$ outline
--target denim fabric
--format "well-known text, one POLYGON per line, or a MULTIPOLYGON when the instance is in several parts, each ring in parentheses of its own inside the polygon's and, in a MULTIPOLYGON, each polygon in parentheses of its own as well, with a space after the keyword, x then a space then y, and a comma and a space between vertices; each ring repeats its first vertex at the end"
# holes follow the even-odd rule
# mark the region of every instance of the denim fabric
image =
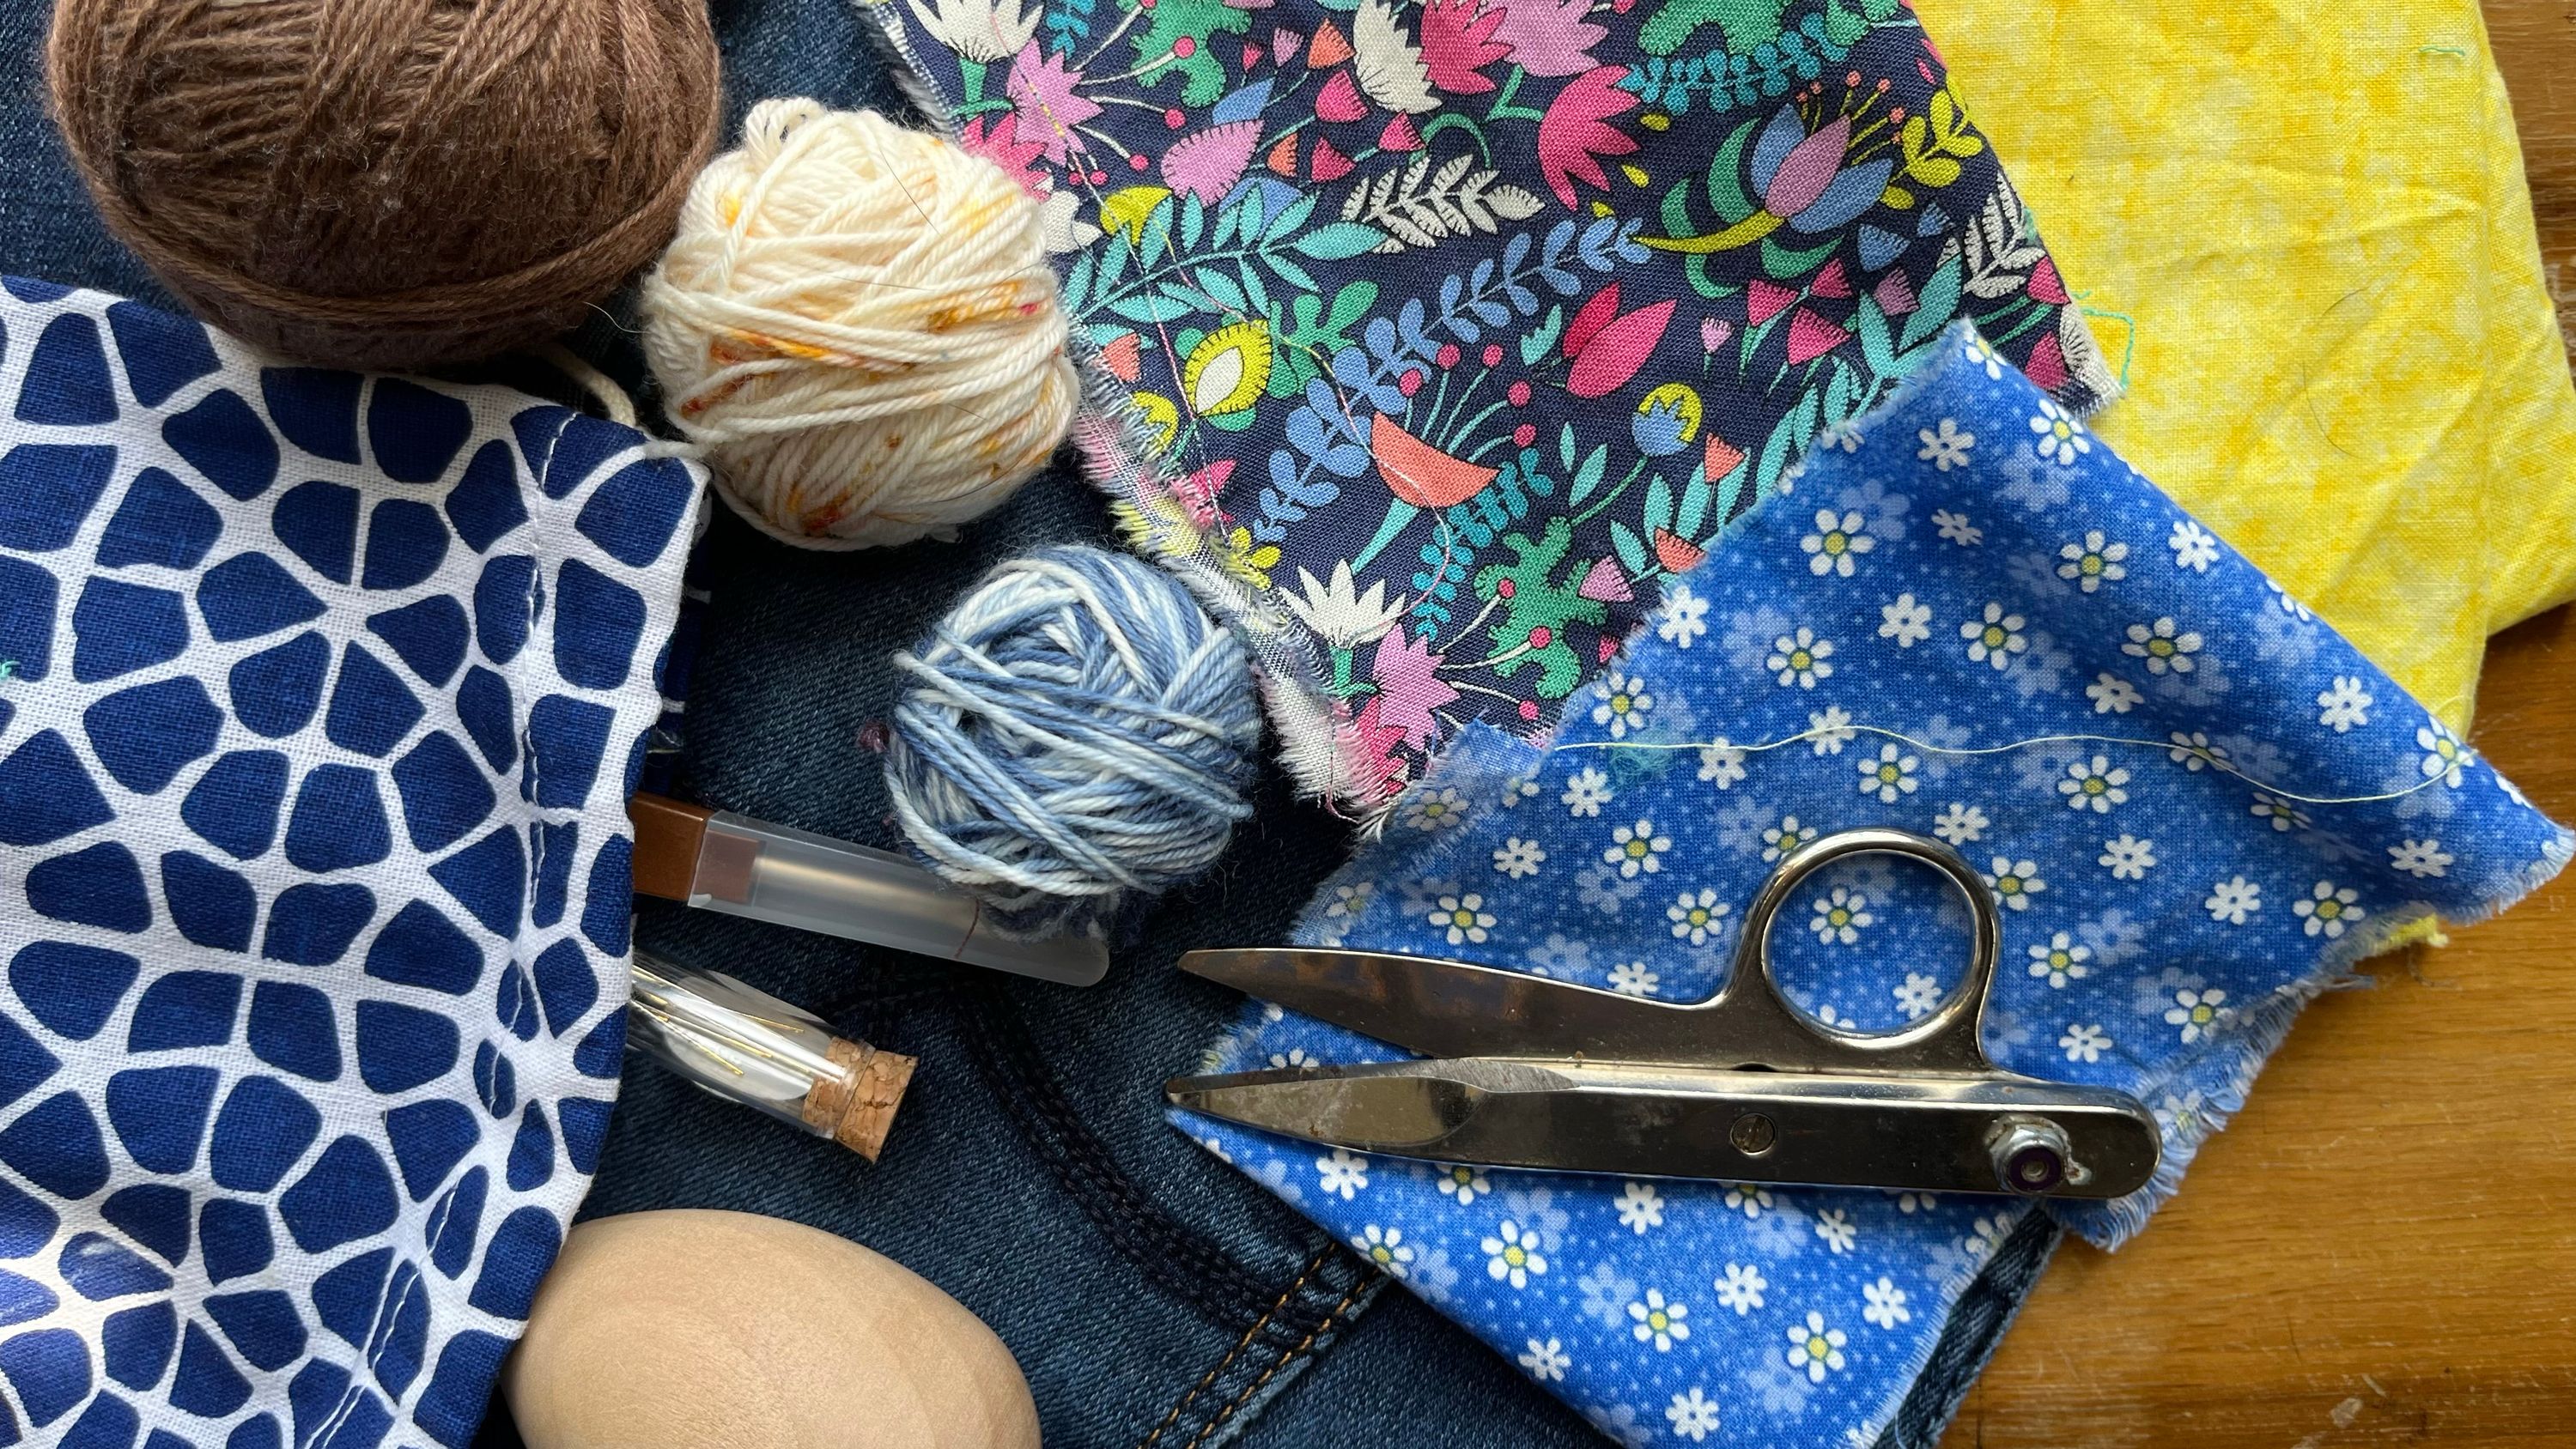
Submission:
MULTIPOLYGON (((1240 999, 1169 969, 1183 948, 1275 940, 1348 847, 1342 824, 1293 800, 1275 773, 1262 786, 1260 816, 1211 879, 1160 906, 1120 949, 1109 981, 1086 992, 1040 987, 814 936, 646 902, 635 928, 643 946, 725 970, 827 1015, 841 1031, 923 1059, 885 1157, 872 1168, 843 1150, 775 1128, 645 1065, 629 1072, 585 1216, 676 1206, 723 1207, 801 1220, 881 1249, 954 1294, 1003 1335, 1032 1381, 1049 1444, 1205 1449, 1230 1441, 1262 1449, 1389 1441, 1428 1446, 1579 1446, 1601 1442, 1582 1421, 1417 1302, 1381 1292, 1348 1252, 1160 1121, 1159 1081, 1192 1064, 1240 999)), ((881 845, 895 843, 878 772, 859 732, 888 711, 896 684, 885 666, 985 567, 1048 542, 1108 539, 1098 496, 1063 466, 951 545, 826 558, 766 542, 719 509, 691 579, 710 593, 689 704, 682 786, 723 807, 881 845)), ((45 114, 40 56, 47 6, 0 6, 0 266, 171 305, 165 289, 99 229, 45 114)), ((902 106, 857 10, 842 0, 716 0, 733 124, 755 98, 801 92, 841 105, 902 106)), ((1953 1334, 1890 1444, 1930 1446, 2045 1254, 1998 1253, 1982 1330, 1953 1334)), ((621 303, 573 338, 574 349, 631 387, 643 376, 621 303)), ((494 1413, 478 1444, 516 1445, 506 1414, 494 1413)))

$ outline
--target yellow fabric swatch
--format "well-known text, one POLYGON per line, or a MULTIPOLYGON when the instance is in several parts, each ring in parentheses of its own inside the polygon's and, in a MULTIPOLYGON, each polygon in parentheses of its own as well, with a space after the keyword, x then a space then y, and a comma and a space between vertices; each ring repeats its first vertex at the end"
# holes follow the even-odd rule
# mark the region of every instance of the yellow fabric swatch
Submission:
POLYGON ((2130 347, 2127 395, 2099 418, 2102 436, 2457 727, 2466 730, 2486 634, 2576 595, 2576 396, 2541 271, 2518 141, 2475 0, 2385 0, 2367 10, 2249 0, 2093 0, 2061 5, 1915 0, 1969 102, 1998 148, 2116 366, 2130 347))

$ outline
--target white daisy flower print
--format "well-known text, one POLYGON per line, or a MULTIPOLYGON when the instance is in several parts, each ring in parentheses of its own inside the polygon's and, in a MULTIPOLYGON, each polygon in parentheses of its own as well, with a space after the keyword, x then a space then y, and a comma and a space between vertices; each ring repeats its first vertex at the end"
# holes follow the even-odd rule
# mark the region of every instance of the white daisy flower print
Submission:
POLYGON ((1713 888, 1682 892, 1674 905, 1666 909, 1674 937, 1687 940, 1693 946, 1703 945, 1719 930, 1720 920, 1730 909, 1713 888))
POLYGON ((2313 622, 2314 613, 2278 582, 2267 578, 2264 583, 2272 594, 2275 605, 2284 613, 2301 622, 2313 622))
POLYGON ((1347 1201, 1369 1185, 1369 1159, 1337 1148, 1329 1156, 1316 1158, 1314 1164, 1318 1172, 1320 1188, 1324 1193, 1338 1196, 1347 1201))
POLYGON ((1375 893, 1376 885, 1374 881, 1363 881, 1353 884, 1335 886, 1334 899, 1325 909, 1326 917, 1332 919, 1348 919, 1357 917, 1368 905, 1375 893))
POLYGON ((1936 1008, 1943 994, 1941 984, 1935 977, 1909 971, 1903 982, 1891 989, 1891 993, 1900 1011, 1908 1021, 1918 1020, 1936 1008))
POLYGON ((1954 847, 1980 841, 1991 823, 1981 808, 1962 802, 1951 802, 1935 817, 1932 828, 1935 836, 1954 847))
POLYGON ((1962 546, 1974 546, 1982 543, 1982 530, 1972 525, 1966 515, 1945 509, 1935 510, 1932 516, 1938 534, 1943 540, 1962 546))
POLYGON ((1659 974, 1642 961, 1633 961, 1614 966, 1608 977, 1611 989, 1619 994, 1638 997, 1651 996, 1660 980, 1659 974))
POLYGON ((1547 1260, 1538 1250, 1537 1235, 1525 1232, 1514 1220, 1505 1219, 1498 1227, 1496 1233, 1481 1240, 1480 1247, 1487 1256, 1489 1278, 1507 1283, 1516 1290, 1526 1288, 1529 1278, 1547 1273, 1547 1260))
POLYGON ((1780 685, 1812 689, 1819 679, 1830 677, 1834 671, 1830 660, 1835 648, 1829 640, 1818 638, 1808 626, 1798 626, 1793 632, 1777 636, 1765 663, 1780 685))
POLYGON ((1536 797, 1540 792, 1540 787, 1533 775, 1521 775, 1508 780, 1504 786, 1501 804, 1506 808, 1514 808, 1528 799, 1536 797))
POLYGON ((2175 617, 2163 616, 2150 623, 2133 624, 2126 627, 2127 641, 2120 646, 2124 654, 2142 659, 2149 672, 2156 675, 2189 673, 2197 666, 2193 657, 2203 646, 2202 636, 2196 631, 2180 630, 2175 617))
POLYGON ((2143 700, 2144 694, 2126 680, 2108 672, 2099 672, 2095 682, 2086 686, 2084 693, 2093 704, 2096 713, 2125 714, 2143 700))
POLYGON ((2154 842, 2125 833, 2103 844, 2103 851, 2096 862, 2109 870, 2115 879, 2139 880, 2159 862, 2153 851, 2154 842))
POLYGON ((1795 815, 1784 815, 1777 826, 1766 828, 1761 834, 1766 846, 1761 857, 1766 863, 1773 862, 1813 841, 1819 835, 1816 828, 1804 826, 1795 815))
POLYGON ((1612 800, 1613 794, 1607 776, 1596 768, 1585 767, 1568 778, 1566 789, 1560 794, 1560 800, 1575 818, 1598 816, 1601 806, 1612 800))
POLYGON ((2215 885, 2203 904, 2214 920, 2240 926, 2261 907, 2260 886, 2238 875, 2215 885))
POLYGON ((1807 737, 1814 754, 1819 757, 1839 754, 1845 745, 1857 737, 1850 715, 1837 704, 1820 711, 1809 712, 1807 737))
POLYGON ((1664 1200, 1652 1184, 1635 1181, 1624 1182, 1615 1206, 1620 1225, 1641 1236, 1651 1229, 1662 1225, 1664 1200))
POLYGON ((2070 980, 2082 978, 2089 974, 2089 963, 2093 954, 2090 947, 2074 942, 2068 932, 2061 931, 2053 934, 2048 943, 2031 945, 2027 949, 2030 960, 2028 971, 2031 976, 2045 979, 2052 989, 2063 989, 2070 980))
POLYGON ((1999 355, 1981 336, 1972 334, 1963 345, 1962 355, 1966 361, 1983 366, 1990 380, 2001 379, 2004 365, 1999 355))
POLYGON ((2476 758, 2474 751, 2463 743, 2449 728, 2436 721, 2419 728, 2415 734, 2418 745, 2427 752, 2420 761, 2419 769, 2426 778, 2440 780, 2449 788, 2458 789, 2463 781, 2463 769, 2476 758))
POLYGON ((2212 744, 2204 732, 2169 732, 2171 744, 2166 753, 2173 762, 2183 765, 2188 772, 2196 772, 2208 767, 2226 763, 2230 757, 2228 749, 2212 744))
POLYGON ((1903 795, 1915 792, 1920 785, 1915 775, 1920 763, 1915 755, 1902 753, 1895 743, 1884 744, 1877 759, 1861 759, 1859 789, 1862 795, 1875 795, 1882 803, 1893 804, 1903 795))
POLYGON ((2086 595, 2096 592, 2102 583, 2126 578, 2125 561, 2129 554, 2128 544, 2107 539, 2100 530, 2089 530, 2081 540, 2063 545, 2059 554, 2061 561, 2056 571, 2059 578, 2075 583, 2086 595))
POLYGON ((1351 1245, 1369 1259, 1374 1266, 1400 1281, 1408 1276, 1416 1257, 1415 1247, 1404 1243, 1402 1229, 1371 1224, 1350 1240, 1351 1245))
POLYGON ((1497 922, 1496 916, 1485 909, 1481 894, 1471 892, 1461 895, 1444 895, 1439 898, 1435 909, 1428 914, 1427 921, 1437 930, 1444 931, 1448 944, 1485 943, 1490 930, 1497 922))
POLYGON ((1719 1404, 1707 1397, 1701 1388, 1695 1386, 1686 1393, 1674 1393, 1665 1413, 1675 1436, 1697 1443, 1703 1441, 1720 1427, 1719 1404))
POLYGON ((1561 1382, 1572 1363, 1570 1355, 1565 1352, 1559 1339, 1552 1337, 1543 1341, 1536 1338, 1528 1339, 1526 1349, 1516 1357, 1516 1361, 1537 1383, 1561 1382))
POLYGON ((1774 1206, 1774 1197, 1767 1187, 1750 1183, 1727 1183, 1722 1202, 1727 1209, 1741 1211, 1749 1219, 1755 1219, 1774 1206))
POLYGON ((1851 577, 1855 570, 1855 559, 1872 551, 1877 543, 1866 530, 1864 515, 1856 510, 1821 509, 1814 516, 1815 530, 1801 538, 1801 550, 1809 556, 1809 570, 1816 576, 1851 577))
POLYGON ((1815 899, 1810 927, 1823 944, 1856 944, 1862 930, 1874 923, 1874 917, 1867 911, 1867 898, 1842 887, 1834 887, 1829 895, 1815 899))
POLYGON ((2387 848, 2393 869, 2418 878, 2438 878, 2444 876, 2455 857, 2442 849, 2438 841, 2406 839, 2400 845, 2387 848))
POLYGON ((2197 522, 2183 518, 2174 523, 2167 545, 2174 554, 2177 567, 2198 573, 2205 573, 2219 556, 2218 540, 2197 522))
POLYGON ((2069 1024, 2057 1041, 2069 1062, 2091 1064, 2098 1061, 2103 1051, 2113 1046, 2113 1042, 2098 1025, 2069 1024))
POLYGON ((1690 1334, 1687 1305, 1675 1300, 1668 1300, 1660 1290, 1649 1288, 1641 1300, 1631 1302, 1626 1309, 1632 1323, 1632 1337, 1641 1344, 1651 1342, 1658 1352, 1668 1352, 1676 1341, 1688 1340, 1690 1334))
POLYGON ((1909 1322, 1912 1316, 1908 1305, 1908 1295, 1887 1276, 1881 1276, 1875 1282, 1863 1286, 1865 1305, 1863 1315, 1865 1320, 1884 1330, 1892 1330, 1902 1323, 1909 1322))
POLYGON ((2340 734, 2369 723, 2369 709, 2376 702, 2359 677, 2335 676, 2329 689, 2316 695, 2319 725, 2340 734))
POLYGON ((2310 897, 2293 902, 2293 912, 2302 918, 2304 934, 2311 937, 2322 935, 2329 939, 2339 938, 2350 924, 2365 917, 2368 913, 2357 904, 2358 892, 2350 887, 2338 887, 2328 880, 2318 880, 2313 887, 2310 897))
POLYGON ((1620 739, 1644 727, 1646 715, 1653 707, 1654 697, 1645 690, 1643 680, 1614 671, 1605 675, 1599 687, 1599 700, 1592 712, 1592 720, 1597 725, 1605 726, 1613 739, 1620 739))
POLYGON ((1857 1237, 1857 1229, 1850 1221, 1845 1209, 1835 1208, 1819 1211, 1814 1228, 1815 1235, 1825 1242, 1831 1252, 1838 1255, 1850 1251, 1857 1237))
POLYGON ((1520 879, 1536 875, 1547 858, 1547 853, 1537 842, 1512 837, 1492 852, 1493 869, 1509 878, 1520 879))
POLYGON ((2026 859, 2016 861, 2008 856, 1998 855, 1991 858, 1991 871, 1981 873, 1981 878, 2003 906, 2013 910, 2027 910, 2030 897, 2046 889, 2046 882, 2038 876, 2036 862, 2026 859))
POLYGON ((1764 1293, 1770 1285, 1756 1266, 1731 1263, 1725 1265, 1723 1276, 1714 1281, 1714 1289, 1721 1305, 1743 1316, 1764 1306, 1764 1293))
POLYGON ((1959 626, 1959 636, 1967 642, 1967 656, 1973 662, 1985 662, 1998 671, 2009 667, 2011 657, 2028 650, 2028 640, 2022 632, 2026 625, 2025 616, 2009 612, 1999 602, 1987 602, 1980 618, 1968 620, 1959 626))
POLYGON ((2070 807, 2079 810, 2089 809, 2098 814, 2107 814, 2114 806, 2126 803, 2129 797, 2124 787, 2131 777, 2126 768, 2112 766, 2108 758, 2098 754, 2067 766, 2067 778, 2057 781, 2057 788, 2070 807))
POLYGON ((2175 990, 2173 1004, 2164 1013, 2165 1022, 2178 1028, 2181 1043, 2190 1044, 2211 1034, 2230 1013, 2225 1004, 2228 994, 2220 988, 2195 989, 2187 987, 2175 990))
POLYGON ((1465 801, 1460 791, 1454 788, 1417 789, 1401 813, 1404 823, 1417 830, 1433 833, 1463 822, 1466 811, 1465 801))
POLYGON ((2259 819, 2267 820, 2277 833, 2308 828, 2311 818, 2297 807, 2268 793, 2258 791, 2249 809, 2249 813, 2259 819))
POLYGON ((1297 1047, 1283 1053, 1273 1053, 1268 1056, 1268 1063, 1274 1069, 1294 1069, 1316 1064, 1303 1047, 1297 1047))
POLYGON ((1881 607, 1882 621, 1878 630, 1879 637, 1891 640, 1900 648, 1909 648, 1929 637, 1932 611, 1929 605, 1919 603, 1909 591, 1881 607))
POLYGON ((1828 1327, 1821 1312, 1811 1311, 1806 1314, 1804 1324, 1787 1328, 1790 1346, 1786 1352, 1787 1366, 1794 1370, 1802 1370, 1813 1384, 1823 1382, 1829 1371, 1839 1371, 1847 1366, 1843 1351, 1848 1339, 1842 1330, 1828 1327))
POLYGON ((1945 417, 1938 421, 1937 427, 1918 430, 1919 448, 1916 455, 1919 460, 1931 462, 1939 472, 1946 472, 1966 465, 1976 441, 1975 435, 1960 428, 1955 419, 1945 417))
POLYGON ((1708 599, 1695 593, 1686 583, 1675 582, 1666 586, 1656 629, 1658 636, 1678 649, 1686 650, 1708 631, 1706 616, 1711 605, 1708 599))
POLYGON ((2090 453, 2092 443, 2082 423, 2054 402, 2042 400, 2040 413, 2028 420, 2041 456, 2061 466, 2072 467, 2080 456, 2090 453))
POLYGON ((1713 743, 1700 748, 1697 778, 1722 790, 1728 789, 1745 778, 1745 751, 1732 746, 1722 735, 1713 743))
POLYGON ((1602 852, 1603 863, 1614 867, 1622 878, 1634 878, 1641 874, 1652 874, 1660 871, 1661 853, 1672 848, 1672 838, 1658 832, 1650 819, 1640 817, 1634 824, 1616 827, 1613 832, 1613 844, 1602 852))
POLYGON ((1466 1165, 1453 1165, 1440 1169, 1436 1174, 1437 1189, 1442 1195, 1453 1198, 1461 1208, 1472 1204, 1478 1196, 1491 1194, 1490 1181, 1480 1169, 1466 1165))

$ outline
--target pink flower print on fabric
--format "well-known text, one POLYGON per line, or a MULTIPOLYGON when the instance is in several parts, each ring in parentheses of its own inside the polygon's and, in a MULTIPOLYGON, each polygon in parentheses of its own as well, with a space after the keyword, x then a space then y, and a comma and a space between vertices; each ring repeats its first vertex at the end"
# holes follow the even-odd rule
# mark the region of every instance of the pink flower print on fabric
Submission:
POLYGON ((1813 438, 1846 426, 1917 365, 1944 326, 1967 317, 2075 417, 2110 394, 2109 375, 1989 147, 1958 105, 1929 41, 1899 0, 1406 0, 905 0, 872 7, 927 84, 944 124, 1044 202, 1076 346, 1097 383, 1076 437, 1137 546, 1188 576, 1255 645, 1287 761, 1306 786, 1368 809, 1399 795, 1469 723, 1541 732, 1741 512, 1781 486, 1813 438), (1298 580, 1338 575, 1394 612, 1393 631, 1360 639, 1322 629, 1290 605, 1298 580))

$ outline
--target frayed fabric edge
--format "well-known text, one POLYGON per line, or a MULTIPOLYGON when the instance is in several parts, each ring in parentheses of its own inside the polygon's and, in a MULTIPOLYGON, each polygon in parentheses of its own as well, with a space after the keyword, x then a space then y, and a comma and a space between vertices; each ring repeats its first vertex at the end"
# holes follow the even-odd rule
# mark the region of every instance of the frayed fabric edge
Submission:
MULTIPOLYGON (((1256 586, 1225 568, 1221 544, 1181 512, 1170 496, 1177 480, 1153 438, 1153 427, 1108 371, 1090 340, 1069 325, 1067 343, 1080 378, 1082 401, 1071 430, 1089 483, 1108 497, 1117 528, 1131 549, 1174 573, 1218 620, 1234 629, 1254 656, 1272 726, 1280 738, 1282 759, 1301 794, 1367 809, 1383 805, 1386 792, 1357 768, 1348 714, 1329 696, 1321 663, 1275 590, 1256 586)), ((896 0, 850 0, 870 20, 868 31, 886 54, 903 95, 952 142, 960 138, 954 103, 939 91, 890 9, 896 0)))
POLYGON ((2530 864, 2475 910, 2446 917, 2421 902, 2387 914, 2367 928, 2350 933, 2298 979, 2279 988, 2240 1018, 2241 1026, 2204 1052, 2178 1058, 2147 1091, 2170 1085, 2215 1062, 2227 1066, 2225 1095, 2194 1108, 2188 1133, 2177 1129, 2148 1185, 2129 1196, 2098 1205, 2050 1207, 2051 1215, 2070 1231, 2105 1250, 2115 1250, 2142 1230, 2151 1215, 2178 1192, 2183 1174, 2208 1140, 2226 1127, 2241 1109, 2261 1068, 2285 1038, 2301 1011, 2322 992, 2362 981, 2353 974, 2360 962, 2406 945, 2426 922, 2460 928, 2477 925, 2513 907, 2559 874, 2576 855, 2576 835, 2561 828, 2541 859, 2530 864))

